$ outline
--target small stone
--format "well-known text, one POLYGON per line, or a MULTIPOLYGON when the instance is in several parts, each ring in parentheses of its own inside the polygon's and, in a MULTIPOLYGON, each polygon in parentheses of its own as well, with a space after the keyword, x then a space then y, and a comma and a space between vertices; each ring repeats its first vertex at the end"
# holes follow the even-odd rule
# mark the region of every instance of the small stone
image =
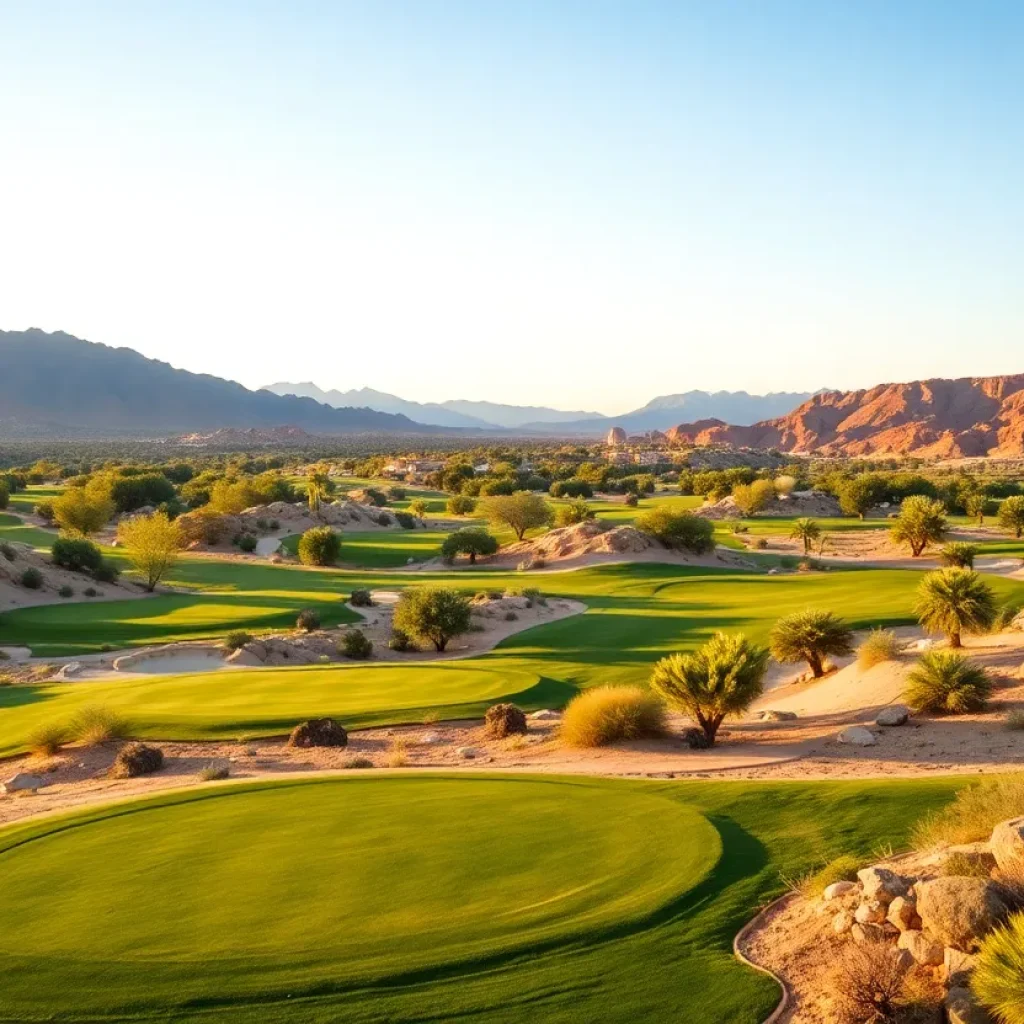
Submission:
POLYGON ((869 900, 875 899, 887 905, 899 896, 906 896, 910 890, 911 881, 887 868, 873 866, 860 870, 857 874, 864 891, 865 898, 869 900))
POLYGON ((991 1024, 991 1018, 987 1013, 976 1001, 969 989, 958 987, 950 989, 947 994, 945 1003, 947 1019, 950 1024, 991 1024))
POLYGON ((46 781, 40 776, 27 773, 17 773, 2 783, 2 789, 4 793, 12 793, 23 791, 35 793, 39 789, 46 785, 46 781))
POLYGON ((876 900, 872 900, 860 904, 855 911, 855 920, 861 924, 876 924, 881 925, 886 919, 886 908, 884 904, 876 900))
POLYGON ((542 709, 533 713, 528 717, 532 720, 539 721, 551 721, 558 720, 562 717, 559 712, 549 709, 542 709))
POLYGON ((439 734, 431 732, 432 733, 427 733, 420 737, 419 742, 424 745, 436 745, 443 742, 442 738, 439 734))
POLYGON ((909 718, 910 714, 909 709, 902 705, 891 705, 881 710, 875 720, 875 724, 882 727, 897 727, 905 725, 909 718))
POLYGON ((897 940, 898 948, 908 951, 917 963, 927 966, 940 966, 943 962, 944 951, 942 946, 927 936, 920 930, 909 930, 902 933, 897 940))
POLYGON ((457 749, 458 756, 464 759, 475 759, 477 756, 477 752, 475 748, 465 746, 457 749))
POLYGON ((850 881, 838 881, 826 887, 823 894, 825 900, 830 901, 846 895, 857 889, 857 883, 850 881))
POLYGON ((863 923, 855 922, 851 928, 851 936, 857 943, 884 942, 886 937, 885 932, 881 925, 869 923, 863 923))
POLYGON ((831 925, 833 932, 838 935, 842 935, 848 933, 854 924, 853 915, 848 911, 843 910, 834 915, 831 925))
POLYGON ((837 738, 839 743, 843 744, 859 746, 869 746, 877 744, 876 738, 870 730, 862 726, 850 726, 840 732, 837 738))
POLYGON ((767 710, 761 712, 759 717, 762 722, 781 722, 797 720, 798 716, 795 712, 775 710, 767 710))
POLYGON ((886 919, 901 932, 920 929, 921 924, 914 901, 905 897, 897 897, 890 903, 886 919))

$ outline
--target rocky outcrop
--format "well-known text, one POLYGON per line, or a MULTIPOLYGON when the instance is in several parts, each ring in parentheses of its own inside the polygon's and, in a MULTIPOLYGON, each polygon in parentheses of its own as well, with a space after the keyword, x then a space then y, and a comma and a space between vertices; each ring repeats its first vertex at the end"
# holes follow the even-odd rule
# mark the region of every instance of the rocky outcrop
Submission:
POLYGON ((701 445, 729 444, 735 446, 858 456, 888 454, 943 458, 982 456, 1021 456, 1024 452, 1024 374, 983 378, 935 379, 899 384, 884 384, 868 390, 821 392, 785 416, 744 427, 707 423, 682 424, 668 432, 674 442, 701 445))
POLYGON ((946 876, 918 883, 916 887, 918 911, 929 933, 944 945, 967 952, 976 952, 982 939, 1009 915, 1010 909, 992 881, 982 878, 946 876))

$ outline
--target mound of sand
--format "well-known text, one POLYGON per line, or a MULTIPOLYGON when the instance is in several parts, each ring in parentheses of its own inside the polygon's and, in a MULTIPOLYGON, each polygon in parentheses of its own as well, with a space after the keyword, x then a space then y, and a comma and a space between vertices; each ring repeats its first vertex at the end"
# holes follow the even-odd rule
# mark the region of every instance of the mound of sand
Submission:
POLYGON ((17 543, 7 543, 0 552, 0 610, 48 604, 64 601, 135 598, 145 596, 138 588, 126 583, 109 584, 96 582, 89 574, 70 571, 53 565, 48 555, 36 551, 28 545, 17 543), (29 569, 36 569, 43 579, 40 587, 33 589, 22 584, 22 577, 29 569), (70 587, 74 594, 63 598, 59 592, 66 587, 70 587), (88 587, 96 592, 91 598, 83 593, 88 587))
POLYGON ((593 554, 617 554, 638 553, 661 547, 659 542, 631 526, 610 527, 602 520, 592 519, 579 524, 554 529, 536 539, 513 544, 502 550, 502 556, 513 556, 523 560, 543 561, 567 560, 593 554))
MULTIPOLYGON (((778 497, 770 501, 756 516, 760 517, 819 517, 824 518, 841 517, 843 514, 837 499, 827 493, 810 491, 808 492, 795 492, 787 497, 778 497)), ((694 515, 713 520, 723 520, 743 517, 733 497, 729 496, 719 501, 706 505, 695 511, 694 515)))

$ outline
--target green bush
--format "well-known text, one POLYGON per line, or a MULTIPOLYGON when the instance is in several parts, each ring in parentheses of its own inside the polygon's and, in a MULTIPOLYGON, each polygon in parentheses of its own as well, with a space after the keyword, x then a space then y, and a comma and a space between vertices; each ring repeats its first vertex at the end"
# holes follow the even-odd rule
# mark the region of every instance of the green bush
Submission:
POLYGON ((103 562, 102 550, 89 540, 69 537, 59 537, 54 542, 51 549, 51 561, 58 566, 75 572, 95 572, 103 562))
POLYGON ((571 701, 565 709, 559 735, 568 746, 583 748, 597 747, 616 742, 660 736, 664 734, 667 726, 666 709, 661 700, 648 690, 634 686, 603 686, 586 690, 571 701))
POLYGON ((394 629, 388 643, 389 649, 400 652, 405 652, 414 651, 417 649, 408 634, 399 629, 394 629))
POLYGON ((296 622, 296 628, 306 632, 312 632, 319 629, 321 625, 321 618, 319 612, 315 609, 309 608, 301 611, 298 616, 296 622))
POLYGON ((257 547, 258 541, 257 537, 253 534, 249 533, 243 533, 238 540, 238 546, 241 551, 245 553, 251 553, 255 551, 257 547))
POLYGON ((915 610, 923 627, 930 632, 941 632, 947 637, 952 647, 959 648, 963 634, 984 633, 992 627, 999 611, 993 590, 974 570, 963 568, 946 568, 926 575, 918 588, 915 610))
POLYGON ((372 607, 374 603, 371 596, 371 592, 366 589, 357 589, 352 592, 349 603, 354 607, 372 607))
POLYGON ((58 594, 61 598, 66 599, 72 598, 75 593, 74 588, 68 585, 64 585, 59 588, 58 594))
POLYGON ((459 516, 471 515, 476 510, 477 504, 475 499, 466 495, 457 494, 450 497, 446 503, 446 510, 450 515, 459 516))
POLYGON ((97 582, 111 584, 116 583, 120 575, 120 570, 115 564, 105 558, 96 569, 92 573, 93 577, 97 582))
POLYGON ((637 529, 655 538, 668 547, 687 551, 698 555, 710 553, 714 548, 714 526, 712 521, 685 511, 674 512, 667 506, 659 506, 638 516, 635 523, 637 529))
POLYGON ((298 557, 303 564, 317 566, 330 566, 335 564, 340 556, 342 542, 341 535, 329 526, 313 527, 303 533, 298 542, 298 557))
POLYGON ((372 656, 373 646, 369 638, 361 631, 357 629, 346 631, 341 642, 339 652, 348 658, 362 660, 372 656))
POLYGON ((470 564, 475 564, 478 556, 485 556, 492 555, 497 552, 499 546, 496 538, 481 527, 466 527, 452 533, 447 536, 441 546, 441 555, 448 562, 452 562, 460 554, 468 555, 470 564))
POLYGON ((914 711, 947 714, 964 714, 983 710, 991 694, 992 688, 991 682, 985 671, 961 654, 945 651, 933 651, 923 655, 918 664, 908 676, 904 700, 914 711))
POLYGON ((401 528, 407 530, 411 530, 416 528, 417 522, 416 517, 410 513, 405 511, 396 511, 393 513, 395 519, 401 528))
POLYGON ((468 632, 471 622, 469 601, 459 592, 451 589, 428 587, 414 587, 406 590, 402 593, 396 606, 393 618, 393 626, 413 637, 427 641, 433 644, 437 652, 443 652, 452 637, 468 632))
POLYGON ((225 637, 224 644, 225 648, 231 651, 237 651, 252 642, 253 638, 251 634, 243 630, 234 630, 227 633, 225 637))
POLYGON ((943 565, 951 567, 968 568, 973 568, 975 559, 979 553, 980 549, 977 545, 966 542, 950 542, 940 549, 939 556, 943 565))
POLYGON ((562 527, 576 525, 595 518, 595 512, 583 499, 577 499, 557 508, 555 512, 555 522, 557 526, 562 527))
POLYGON ((10 543, 4 542, 0 542, 0 554, 9 562, 15 561, 17 554, 15 548, 10 543))
POLYGON ((971 984, 973 991, 983 1005, 991 1011, 1002 1024, 1024 1024, 1024 914, 1019 913, 1012 916, 1005 926, 990 934, 982 943, 971 984))
POLYGON ((83 589, 83 595, 88 598, 92 598, 98 596, 98 592, 95 587, 90 586, 83 589))
POLYGON ((37 568, 31 567, 23 572, 20 577, 20 584, 27 589, 34 590, 40 589, 43 585, 44 580, 41 572, 37 568))
POLYGON ((130 723, 121 715, 101 706, 89 705, 80 709, 72 718, 68 727, 68 735, 70 739, 88 746, 100 744, 127 737, 131 728, 130 723))

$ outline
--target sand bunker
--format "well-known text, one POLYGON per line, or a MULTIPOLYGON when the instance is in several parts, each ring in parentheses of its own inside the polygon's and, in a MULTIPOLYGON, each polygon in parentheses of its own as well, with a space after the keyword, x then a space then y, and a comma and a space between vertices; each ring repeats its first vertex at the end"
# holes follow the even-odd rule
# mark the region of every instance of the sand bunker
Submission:
MULTIPOLYGON (((778 497, 768 502, 764 508, 757 513, 757 518, 786 517, 813 517, 828 518, 841 517, 843 513, 836 498, 823 492, 807 491, 809 492, 797 492, 785 497, 778 497)), ((695 515, 713 520, 723 520, 745 517, 731 495, 719 501, 705 505, 695 511, 695 515)))
POLYGON ((120 673, 161 674, 179 674, 210 671, 230 667, 225 658, 226 651, 219 647, 206 647, 172 644, 162 648, 131 653, 117 658, 113 663, 114 670, 120 673))

